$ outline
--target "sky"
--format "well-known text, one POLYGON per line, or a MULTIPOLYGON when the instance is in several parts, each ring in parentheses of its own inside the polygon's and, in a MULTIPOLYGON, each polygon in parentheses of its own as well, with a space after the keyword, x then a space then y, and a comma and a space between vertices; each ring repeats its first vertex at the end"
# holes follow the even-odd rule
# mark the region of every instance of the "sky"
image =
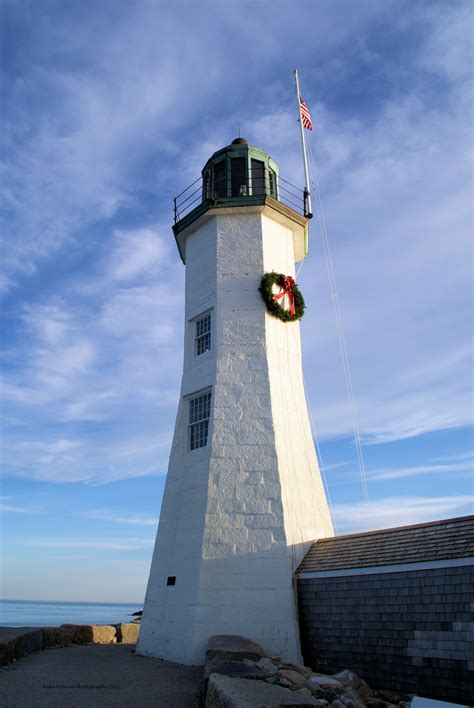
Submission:
MULTIPOLYGON (((182 372, 184 270, 171 233, 173 197, 198 177, 209 156, 241 134, 274 157, 284 178, 302 187, 304 182, 292 68, 299 68, 302 92, 315 124, 310 136, 346 338, 374 529, 473 513, 472 342, 472 50, 470 36, 474 11, 471 1, 353 0, 198 2, 136 0, 56 1, 1 0, 2 145, 1 254, 1 418, 3 598, 143 603, 164 485, 182 372)), ((337 533, 367 530, 368 524, 320 230, 316 218, 310 226, 310 252, 297 277, 307 308, 301 327, 306 388, 337 533)))

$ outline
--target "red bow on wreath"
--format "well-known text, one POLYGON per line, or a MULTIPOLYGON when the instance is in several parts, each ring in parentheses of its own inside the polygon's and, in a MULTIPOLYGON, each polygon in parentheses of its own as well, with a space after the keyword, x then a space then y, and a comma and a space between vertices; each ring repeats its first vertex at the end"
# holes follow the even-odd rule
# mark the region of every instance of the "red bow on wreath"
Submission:
POLYGON ((295 300, 293 290, 294 285, 295 287, 295 280, 290 276, 283 276, 283 285, 280 286, 283 287, 283 292, 273 296, 272 300, 276 301, 282 298, 286 295, 288 296, 290 304, 290 313, 291 317, 295 317, 295 300))

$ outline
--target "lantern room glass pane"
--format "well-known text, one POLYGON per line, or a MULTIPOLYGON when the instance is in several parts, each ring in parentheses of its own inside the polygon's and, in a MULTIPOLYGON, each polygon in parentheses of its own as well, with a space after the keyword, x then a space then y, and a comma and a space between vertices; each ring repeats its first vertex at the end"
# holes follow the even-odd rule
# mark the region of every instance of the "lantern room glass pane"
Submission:
POLYGON ((245 156, 241 158, 235 158, 231 159, 231 197, 247 196, 246 162, 245 156))
POLYGON ((269 186, 269 195, 275 199, 277 199, 276 173, 272 170, 270 169, 268 170, 269 186))
POLYGON ((215 164, 214 169, 214 198, 224 197, 227 196, 226 174, 225 163, 225 159, 215 164))
POLYGON ((265 192, 264 169, 264 163, 258 160, 252 159, 251 162, 252 186, 252 195, 263 195, 265 192))

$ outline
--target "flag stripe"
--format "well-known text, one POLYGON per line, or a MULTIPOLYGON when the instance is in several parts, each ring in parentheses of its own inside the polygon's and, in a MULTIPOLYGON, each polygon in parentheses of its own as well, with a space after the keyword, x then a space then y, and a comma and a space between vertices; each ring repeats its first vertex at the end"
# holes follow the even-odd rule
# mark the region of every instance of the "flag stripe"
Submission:
POLYGON ((307 106, 301 97, 300 98, 301 113, 302 123, 303 127, 309 130, 312 130, 312 122, 308 107, 307 106))

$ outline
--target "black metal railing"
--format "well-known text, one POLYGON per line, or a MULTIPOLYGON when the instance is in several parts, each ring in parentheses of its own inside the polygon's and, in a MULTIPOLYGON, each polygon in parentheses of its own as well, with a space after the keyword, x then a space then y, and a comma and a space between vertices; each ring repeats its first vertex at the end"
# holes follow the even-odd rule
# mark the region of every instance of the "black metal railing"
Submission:
POLYGON ((240 170, 223 168, 216 170, 217 165, 211 168, 174 198, 174 222, 177 223, 201 205, 208 206, 229 205, 235 200, 236 204, 262 203, 262 197, 269 196, 287 206, 303 216, 309 216, 307 200, 308 195, 306 191, 297 187, 280 176, 270 169, 257 169, 253 168, 240 170))

